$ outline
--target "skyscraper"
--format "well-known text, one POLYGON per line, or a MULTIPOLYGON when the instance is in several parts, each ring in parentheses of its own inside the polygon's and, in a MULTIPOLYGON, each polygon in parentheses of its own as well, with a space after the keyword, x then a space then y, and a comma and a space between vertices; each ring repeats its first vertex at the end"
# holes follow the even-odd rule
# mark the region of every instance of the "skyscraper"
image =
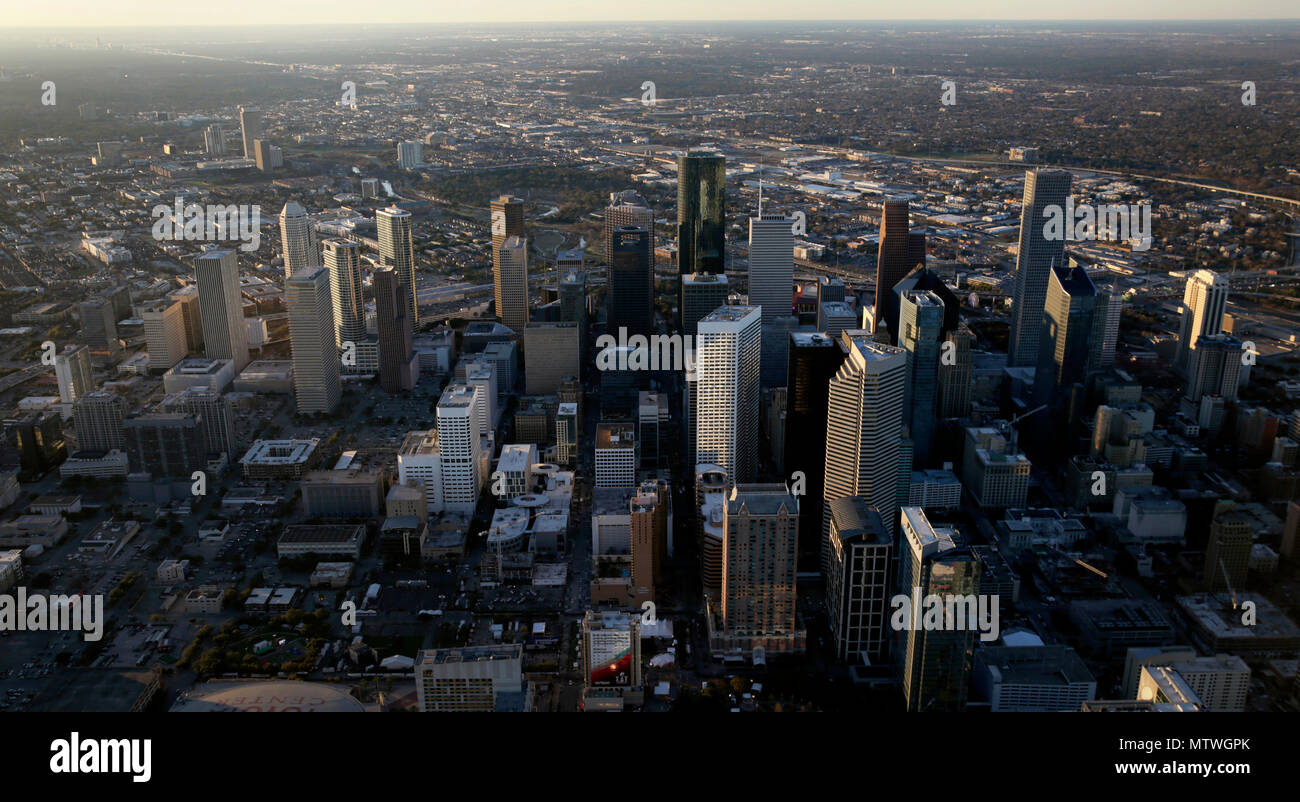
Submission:
POLYGON ((282 241, 282 254, 286 279, 290 278, 301 269, 320 265, 315 233, 305 210, 295 201, 290 200, 283 208, 279 218, 282 241))
POLYGON ((887 321, 892 344, 898 344, 898 301, 894 294, 894 285, 926 261, 925 233, 910 233, 909 206, 907 199, 890 198, 885 200, 882 211, 878 250, 875 298, 876 319, 887 321))
POLYGON ((243 149, 243 159, 256 159, 255 141, 262 138, 262 113, 258 109, 240 106, 239 111, 243 149))
POLYGON ((60 401, 66 404, 75 402, 87 393, 94 389, 94 384, 89 351, 86 346, 70 346, 66 347, 55 356, 55 372, 59 390, 60 401))
POLYGON ((1233 510, 1232 505, 1221 503, 1215 513, 1210 529, 1203 572, 1205 585, 1211 591, 1230 588, 1238 593, 1245 589, 1249 573, 1249 563, 1254 540, 1252 523, 1249 517, 1233 510))
POLYGON ((888 650, 889 591, 892 581, 893 538, 877 510, 870 507, 862 497, 848 497, 830 501, 830 540, 831 556, 826 595, 827 612, 836 645, 837 657, 854 663, 862 651, 874 661, 884 657, 888 650))
MULTIPOLYGON (((587 310, 587 298, 586 273, 576 266, 570 268, 564 273, 559 285, 560 318, 561 322, 571 322, 577 324, 580 330, 585 335, 588 317, 587 310)), ((569 253, 582 253, 578 251, 569 253)))
POLYGON ((730 486, 752 481, 757 471, 759 423, 761 316, 758 306, 723 306, 700 320, 696 342, 697 350, 695 364, 698 376, 693 402, 696 409, 696 462, 716 465, 725 470, 730 486))
POLYGON ((633 190, 626 190, 621 192, 611 193, 609 206, 605 208, 602 229, 602 243, 607 264, 612 264, 615 232, 620 226, 643 227, 648 233, 648 249, 652 265, 655 245, 654 213, 645 198, 633 190))
MULTIPOLYGON (((910 712, 963 711, 967 698, 975 630, 971 628, 928 628, 920 621, 912 620, 910 628, 898 629, 898 659, 906 708, 910 712)), ((904 507, 901 517, 902 535, 900 546, 897 593, 919 598, 914 606, 927 597, 973 596, 979 592, 981 563, 968 547, 957 547, 951 531, 933 528, 920 507, 904 507)))
POLYGON ((1046 209, 1053 206, 1063 209, 1070 192, 1071 174, 1062 170, 1036 170, 1026 172, 1019 239, 1008 356, 1008 367, 1031 367, 1037 365, 1043 313, 1052 266, 1064 266, 1064 233, 1057 239, 1047 239, 1045 229, 1049 215, 1046 209))
POLYGON ((418 329, 419 321, 413 247, 411 228, 412 224, 410 213, 395 206, 376 211, 376 221, 381 263, 394 269, 403 288, 407 308, 406 323, 412 332, 418 329))
POLYGON ((138 308, 137 313, 143 321, 150 371, 159 372, 169 369, 186 356, 188 352, 183 304, 168 297, 138 308))
POLYGON ((209 455, 225 453, 228 463, 234 462, 238 453, 234 427, 235 411, 229 398, 214 390, 192 387, 166 397, 160 405, 161 411, 191 415, 199 419, 209 455))
POLYGON ((508 195, 502 195, 490 202, 491 233, 494 256, 509 237, 526 238, 524 211, 524 200, 508 195))
POLYGON ((1220 334, 1229 293, 1229 281, 1211 270, 1201 269, 1192 274, 1186 282, 1181 315, 1178 346, 1175 357, 1175 369, 1185 373, 1191 370, 1191 359, 1201 337, 1220 334))
POLYGON ((1045 302, 1040 339, 1040 358, 1035 375, 1035 394, 1037 403, 1061 406, 1068 397, 1070 387, 1085 380, 1090 369, 1096 369, 1090 356, 1100 353, 1092 350, 1096 290, 1084 268, 1059 266, 1049 270, 1049 286, 1045 302))
POLYGON ((237 373, 248 365, 247 326, 244 319, 237 258, 234 250, 209 250, 195 257, 194 262, 206 355, 213 359, 230 359, 237 373))
POLYGON ((759 216, 749 219, 749 302, 760 307, 762 311, 762 386, 767 387, 785 386, 786 355, 790 326, 776 324, 779 319, 791 317, 793 304, 793 219, 781 214, 763 213, 760 208, 759 216))
POLYGON ((150 413, 127 418, 123 424, 123 435, 131 473, 147 473, 156 479, 164 478, 190 480, 194 471, 205 470, 208 451, 204 431, 198 418, 193 415, 173 413, 150 413))
POLYGON ((801 511, 801 542, 805 550, 817 548, 821 535, 829 390, 829 384, 844 361, 847 351, 836 340, 821 333, 791 332, 788 355, 785 453, 784 468, 788 473, 803 472, 806 482, 801 511))
POLYGON ((78 307, 82 327, 81 338, 84 343, 92 346, 107 347, 113 351, 120 347, 116 325, 118 319, 114 305, 111 301, 101 297, 81 302, 78 307))
POLYGON ((946 333, 940 352, 940 362, 938 374, 939 388, 937 407, 937 417, 941 419, 963 417, 969 414, 971 405, 973 367, 972 344, 974 340, 973 334, 964 324, 960 324, 958 330, 946 333), (944 357, 945 350, 952 355, 949 359, 944 357))
POLYGON ((185 338, 185 355, 200 353, 204 348, 204 339, 202 326, 201 309, 197 285, 191 284, 167 294, 167 298, 176 301, 181 307, 185 338))
POLYGON ((411 389, 414 385, 411 369, 413 352, 411 328, 406 319, 410 308, 404 303, 407 295, 399 273, 390 267, 374 270, 373 277, 377 320, 379 331, 379 370, 381 387, 385 392, 396 393, 411 389))
POLYGON ((1184 397, 1197 404, 1204 396, 1220 396, 1226 401, 1237 399, 1243 352, 1241 341, 1229 335, 1221 333, 1216 335, 1200 337, 1195 349, 1190 355, 1184 392, 1184 397))
POLYGON ((907 354, 903 349, 875 342, 869 334, 858 330, 843 332, 842 341, 848 352, 845 360, 829 383, 828 392, 824 504, 822 514, 821 545, 823 574, 827 572, 830 557, 829 540, 830 500, 852 496, 862 496, 870 506, 877 508, 888 529, 893 533, 897 517, 898 445, 903 427, 905 389, 907 374, 907 354))
POLYGON ((620 226, 612 230, 610 239, 607 332, 616 336, 621 328, 626 328, 628 336, 639 334, 647 337, 654 333, 654 279, 650 249, 650 234, 645 228, 638 226, 620 226))
POLYGON ((713 153, 693 151, 678 157, 678 271, 680 275, 695 273, 713 273, 720 274, 725 272, 725 156, 713 153))
POLYGON ((322 266, 302 268, 286 281, 286 295, 292 351, 293 379, 298 413, 333 413, 341 400, 340 370, 330 285, 330 274, 322 266))
POLYGON ((724 274, 696 273, 680 276, 681 287, 680 312, 682 335, 697 336, 699 320, 717 308, 726 305, 730 290, 728 279, 724 274))
POLYGON ((724 508, 724 536, 721 605, 721 623, 728 643, 747 653, 760 646, 769 651, 802 651, 803 632, 798 631, 796 616, 796 566, 799 501, 784 484, 738 484, 731 489, 724 508))
POLYGON ((903 295, 897 334, 899 346, 907 352, 908 360, 904 402, 905 418, 913 448, 913 465, 907 466, 909 474, 913 467, 925 467, 929 465, 935 432, 938 408, 939 373, 944 325, 944 304, 937 294, 929 291, 911 291, 903 295))
POLYGON ((504 325, 518 332, 525 328, 529 320, 528 297, 529 299, 527 248, 525 239, 520 236, 511 236, 503 241, 500 247, 494 253, 494 277, 496 310, 497 316, 504 325))
POLYGON ((73 417, 79 450, 90 452, 123 450, 123 422, 126 416, 126 400, 111 390, 97 390, 85 394, 75 403, 73 417))
POLYGON ((348 342, 359 343, 365 339, 366 332, 364 304, 362 290, 360 263, 360 244, 337 238, 323 240, 323 262, 330 275, 332 291, 331 295, 335 318, 338 343, 348 342))

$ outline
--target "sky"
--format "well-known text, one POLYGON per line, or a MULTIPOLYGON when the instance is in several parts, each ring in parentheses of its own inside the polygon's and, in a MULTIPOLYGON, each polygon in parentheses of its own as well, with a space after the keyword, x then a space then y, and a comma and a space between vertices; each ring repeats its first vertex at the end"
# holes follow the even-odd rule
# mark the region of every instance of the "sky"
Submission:
POLYGON ((767 20, 1171 20, 1295 19, 1300 16, 1300 4, 1293 0, 1119 0, 1069 0, 1052 3, 1039 0, 932 0, 920 3, 873 0, 659 0, 635 4, 582 0, 480 0, 462 3, 445 0, 385 0, 375 3, 359 3, 354 0, 224 0, 211 4, 173 4, 147 0, 0 0, 0 28, 68 26, 162 26, 376 23, 471 23, 767 20))

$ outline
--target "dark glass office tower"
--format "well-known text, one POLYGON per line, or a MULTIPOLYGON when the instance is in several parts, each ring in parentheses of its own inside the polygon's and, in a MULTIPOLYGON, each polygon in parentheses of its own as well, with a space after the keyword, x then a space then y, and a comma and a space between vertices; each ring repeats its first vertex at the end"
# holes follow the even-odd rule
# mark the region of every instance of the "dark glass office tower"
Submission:
POLYGON ((680 275, 695 273, 725 273, 725 157, 714 153, 693 151, 678 158, 678 271, 680 275))
POLYGON ((876 319, 887 321, 892 345, 898 343, 898 300, 894 293, 894 286, 916 268, 925 262, 925 235, 921 233, 911 233, 909 226, 909 206, 907 200, 892 198, 885 201, 881 220, 875 295, 876 319))
POLYGON ((1050 271, 1040 334, 1040 354, 1035 376, 1035 403, 1061 407, 1071 386, 1086 380, 1090 365, 1090 345, 1093 338, 1093 316, 1098 294, 1084 267, 1064 268, 1058 266, 1050 271))
POLYGON ((1008 367, 1027 367, 1036 365, 1039 357, 1039 343, 1050 272, 1053 266, 1064 266, 1064 232, 1060 239, 1048 240, 1045 235, 1048 207, 1057 206, 1063 209, 1070 192, 1071 174, 1062 170, 1027 171, 1024 191, 1011 324, 1008 346, 1008 367))
POLYGON ((654 332, 654 312, 653 271, 650 250, 650 233, 642 226, 620 226, 612 232, 608 296, 608 318, 606 332, 618 338, 619 329, 626 326, 628 337, 637 334, 648 336, 654 332))
POLYGON ((407 321, 406 290, 397 272, 390 268, 382 268, 374 271, 373 277, 379 338, 380 385, 385 392, 395 393, 411 389, 413 385, 409 367, 413 350, 411 328, 407 321))
MULTIPOLYGON (((839 369, 846 356, 844 349, 825 333, 805 332, 790 332, 787 365, 787 405, 786 412, 785 465, 788 472, 802 471, 807 479, 806 492, 802 497, 803 510, 800 535, 801 550, 812 560, 816 560, 821 539, 829 383, 839 369)), ((815 566, 815 562, 808 561, 804 565, 815 566)))

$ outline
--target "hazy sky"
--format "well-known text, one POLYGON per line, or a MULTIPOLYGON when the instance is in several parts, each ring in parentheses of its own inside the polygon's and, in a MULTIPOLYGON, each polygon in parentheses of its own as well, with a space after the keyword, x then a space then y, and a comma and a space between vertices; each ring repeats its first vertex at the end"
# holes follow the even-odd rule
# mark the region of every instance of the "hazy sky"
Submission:
POLYGON ((0 0, 0 28, 18 26, 181 26, 301 23, 486 22, 597 22, 631 20, 1095 20, 1126 19, 1181 20, 1208 19, 1277 19, 1299 17, 1297 0, 1075 0, 1055 3, 1038 0, 939 0, 917 3, 882 2, 878 0, 655 0, 647 3, 587 2, 580 0, 472 0, 463 3, 444 0, 384 0, 368 3, 346 0, 224 0, 209 4, 161 3, 151 0, 0 0))

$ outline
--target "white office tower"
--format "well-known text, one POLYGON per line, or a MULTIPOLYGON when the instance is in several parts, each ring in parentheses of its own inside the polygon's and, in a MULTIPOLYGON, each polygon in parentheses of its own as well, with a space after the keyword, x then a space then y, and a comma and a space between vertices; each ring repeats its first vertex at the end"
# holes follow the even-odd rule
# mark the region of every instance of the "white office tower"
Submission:
POLYGON ((905 386, 907 374, 907 354, 904 349, 872 341, 872 336, 860 330, 842 332, 842 347, 847 349, 847 357, 829 384, 824 496, 821 551, 823 572, 827 574, 831 557, 829 545, 831 501, 852 496, 862 496, 868 505, 878 509, 888 531, 892 534, 897 529, 899 453, 898 444, 903 428, 905 386))
POLYGON ((483 403, 482 390, 465 384, 451 384, 444 391, 438 402, 436 410, 438 439, 440 454, 440 481, 443 510, 473 514, 476 508, 482 483, 481 468, 481 436, 478 430, 478 411, 483 403))
POLYGON ((762 213, 760 204, 759 216, 749 220, 749 255, 748 302, 761 308, 762 326, 762 353, 761 382, 763 387, 784 387, 789 325, 777 325, 778 319, 791 317, 793 302, 793 256, 794 238, 792 232, 794 219, 775 213, 762 213))
POLYGON ((410 213, 394 206, 376 211, 376 220, 380 258, 383 265, 393 267, 408 296, 408 310, 409 324, 413 331, 418 330, 418 306, 416 302, 416 286, 413 247, 411 230, 412 222, 410 213))
POLYGON ((68 346, 55 356, 55 371, 59 390, 60 402, 67 404, 74 403, 94 388, 93 378, 88 347, 83 346, 68 346))
POLYGON ((486 435, 495 432, 501 413, 498 397, 498 373, 494 365, 486 360, 466 362, 463 382, 471 386, 479 388, 483 399, 477 414, 480 433, 486 435))
POLYGON ((1177 349, 1175 360, 1175 369, 1184 372, 1188 370, 1191 357, 1197 346, 1198 338, 1205 336, 1213 336, 1221 333, 1229 288, 1229 280, 1209 270, 1201 269, 1192 274, 1188 279, 1185 288, 1177 349))
POLYGON ((149 368, 155 372, 169 369, 188 354, 184 309, 182 303, 169 297, 138 307, 137 314, 142 321, 145 334, 149 368))
POLYGON ((398 144, 397 160, 400 169, 408 170, 416 168, 422 165, 422 143, 418 141, 403 141, 398 144))
POLYGON ((365 312, 362 288, 360 261, 360 244, 343 239, 331 238, 323 241, 323 262, 330 276, 332 302, 336 327, 336 342, 340 345, 344 342, 360 343, 366 339, 365 312))
POLYGON ((262 138, 262 114, 260 110, 241 106, 239 112, 243 149, 243 158, 248 159, 255 159, 257 154, 254 142, 262 138))
POLYGON ((696 339, 696 393, 692 400, 695 406, 696 430, 695 462, 716 465, 726 471, 729 486, 752 482, 756 476, 758 456, 761 338, 761 312, 757 306, 727 305, 714 310, 699 321, 696 339))
POLYGON ((331 413, 337 408, 341 398, 340 370, 331 297, 329 272, 321 267, 310 267, 298 271, 286 283, 286 303, 288 310, 293 369, 293 380, 298 413, 331 413))
POLYGON ((232 361, 236 373, 241 372, 248 363, 247 326, 244 320, 237 258, 234 250, 211 250, 196 256, 194 262, 206 356, 212 359, 227 359, 232 361))
POLYGON ((283 208, 279 218, 282 241, 283 257, 286 279, 290 278, 300 270, 320 265, 319 254, 311 222, 304 208, 296 202, 291 200, 283 208))
POLYGON ((524 237, 510 236, 502 244, 495 260, 495 296, 497 316, 504 325, 519 332, 524 330, 529 321, 528 298, 527 249, 524 237))

